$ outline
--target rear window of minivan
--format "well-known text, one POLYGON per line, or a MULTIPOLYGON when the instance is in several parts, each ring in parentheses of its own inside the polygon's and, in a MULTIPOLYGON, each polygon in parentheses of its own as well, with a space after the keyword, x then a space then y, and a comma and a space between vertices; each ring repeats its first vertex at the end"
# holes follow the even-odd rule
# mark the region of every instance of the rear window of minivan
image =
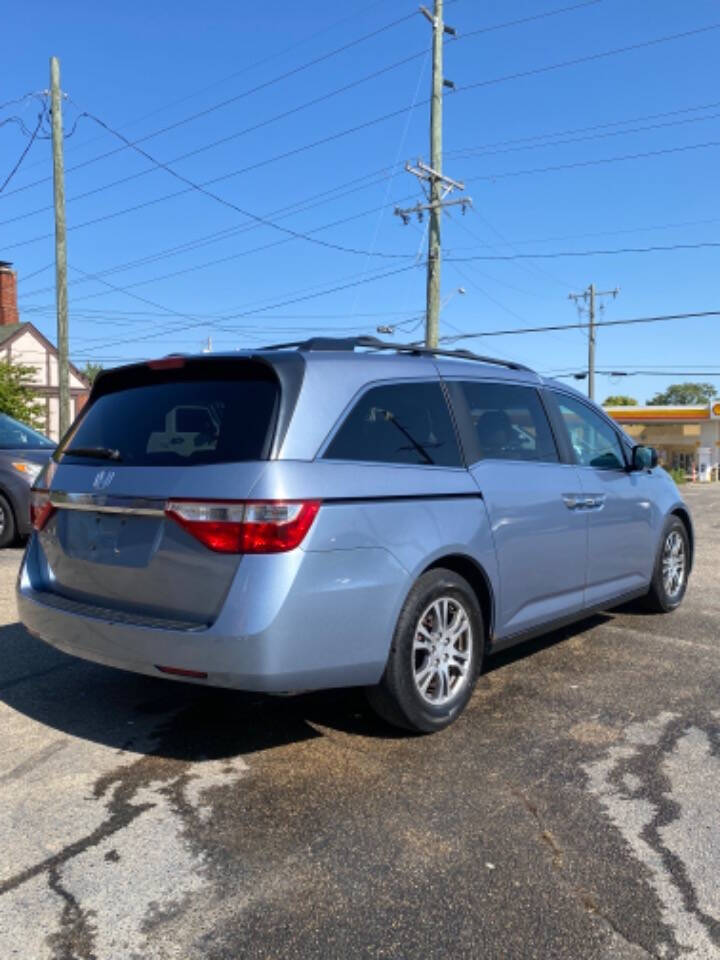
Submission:
POLYGON ((112 459, 117 463, 135 466, 184 466, 266 459, 271 447, 280 397, 280 384, 270 365, 251 360, 185 360, 161 362, 158 366, 144 365, 108 371, 99 379, 89 404, 58 451, 58 456, 67 461, 88 462, 95 450, 98 459, 112 459))

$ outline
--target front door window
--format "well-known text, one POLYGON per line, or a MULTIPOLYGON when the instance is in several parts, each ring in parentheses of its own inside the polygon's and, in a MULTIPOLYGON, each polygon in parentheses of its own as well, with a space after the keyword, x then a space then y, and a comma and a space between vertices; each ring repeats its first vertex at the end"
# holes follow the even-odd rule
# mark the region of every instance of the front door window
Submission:
POLYGON ((568 396, 558 395, 557 402, 569 434, 577 464, 602 469, 616 470, 625 468, 625 460, 620 440, 615 430, 603 418, 584 403, 568 396))

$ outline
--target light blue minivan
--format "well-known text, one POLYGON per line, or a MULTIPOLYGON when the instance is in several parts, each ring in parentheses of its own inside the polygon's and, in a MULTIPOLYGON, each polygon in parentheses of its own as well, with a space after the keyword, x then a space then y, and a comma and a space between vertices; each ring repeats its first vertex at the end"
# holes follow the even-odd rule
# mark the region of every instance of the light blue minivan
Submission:
POLYGON ((470 698, 486 654, 636 597, 657 611, 671 611, 682 601, 692 563, 693 533, 689 511, 651 448, 636 445, 597 407, 575 391, 511 362, 471 354, 381 343, 373 338, 317 339, 227 355, 179 356, 107 370, 97 378, 88 403, 36 483, 32 508, 34 529, 17 582, 20 616, 30 632, 66 652, 118 668, 210 685, 276 693, 343 686, 364 686, 373 707, 389 722, 411 730, 433 732, 455 720, 470 698))

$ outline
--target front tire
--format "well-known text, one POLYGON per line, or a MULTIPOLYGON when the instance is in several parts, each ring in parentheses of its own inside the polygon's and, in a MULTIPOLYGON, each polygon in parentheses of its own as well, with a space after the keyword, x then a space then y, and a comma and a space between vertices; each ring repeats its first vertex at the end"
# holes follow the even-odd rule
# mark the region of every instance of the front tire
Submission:
POLYGON ((688 532, 682 520, 676 516, 670 516, 666 522, 649 592, 645 598, 645 607, 651 611, 665 613, 671 612, 679 606, 684 596, 687 586, 690 558, 690 548, 688 532))
POLYGON ((366 691, 370 706, 385 720, 392 725, 416 732, 428 733, 440 730, 452 723, 464 709, 472 694, 482 663, 485 640, 482 614, 475 593, 464 578, 447 569, 436 568, 428 571, 419 578, 408 595, 398 620, 385 671, 379 685, 366 691))

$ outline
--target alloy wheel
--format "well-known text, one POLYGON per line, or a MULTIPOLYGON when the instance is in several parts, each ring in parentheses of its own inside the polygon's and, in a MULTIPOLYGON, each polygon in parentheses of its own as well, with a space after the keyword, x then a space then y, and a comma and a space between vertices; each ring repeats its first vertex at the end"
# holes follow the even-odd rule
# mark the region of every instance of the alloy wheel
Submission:
POLYGON ((473 638, 470 617, 461 602, 454 597, 442 596, 431 603, 420 617, 415 630, 412 653, 413 678, 420 697, 431 706, 441 706, 457 696, 467 684, 470 674, 473 638))
POLYGON ((678 530, 672 530, 666 538, 663 549, 662 558, 662 570, 663 586, 668 599, 673 600, 678 596, 684 584, 686 571, 686 553, 684 540, 678 530))

